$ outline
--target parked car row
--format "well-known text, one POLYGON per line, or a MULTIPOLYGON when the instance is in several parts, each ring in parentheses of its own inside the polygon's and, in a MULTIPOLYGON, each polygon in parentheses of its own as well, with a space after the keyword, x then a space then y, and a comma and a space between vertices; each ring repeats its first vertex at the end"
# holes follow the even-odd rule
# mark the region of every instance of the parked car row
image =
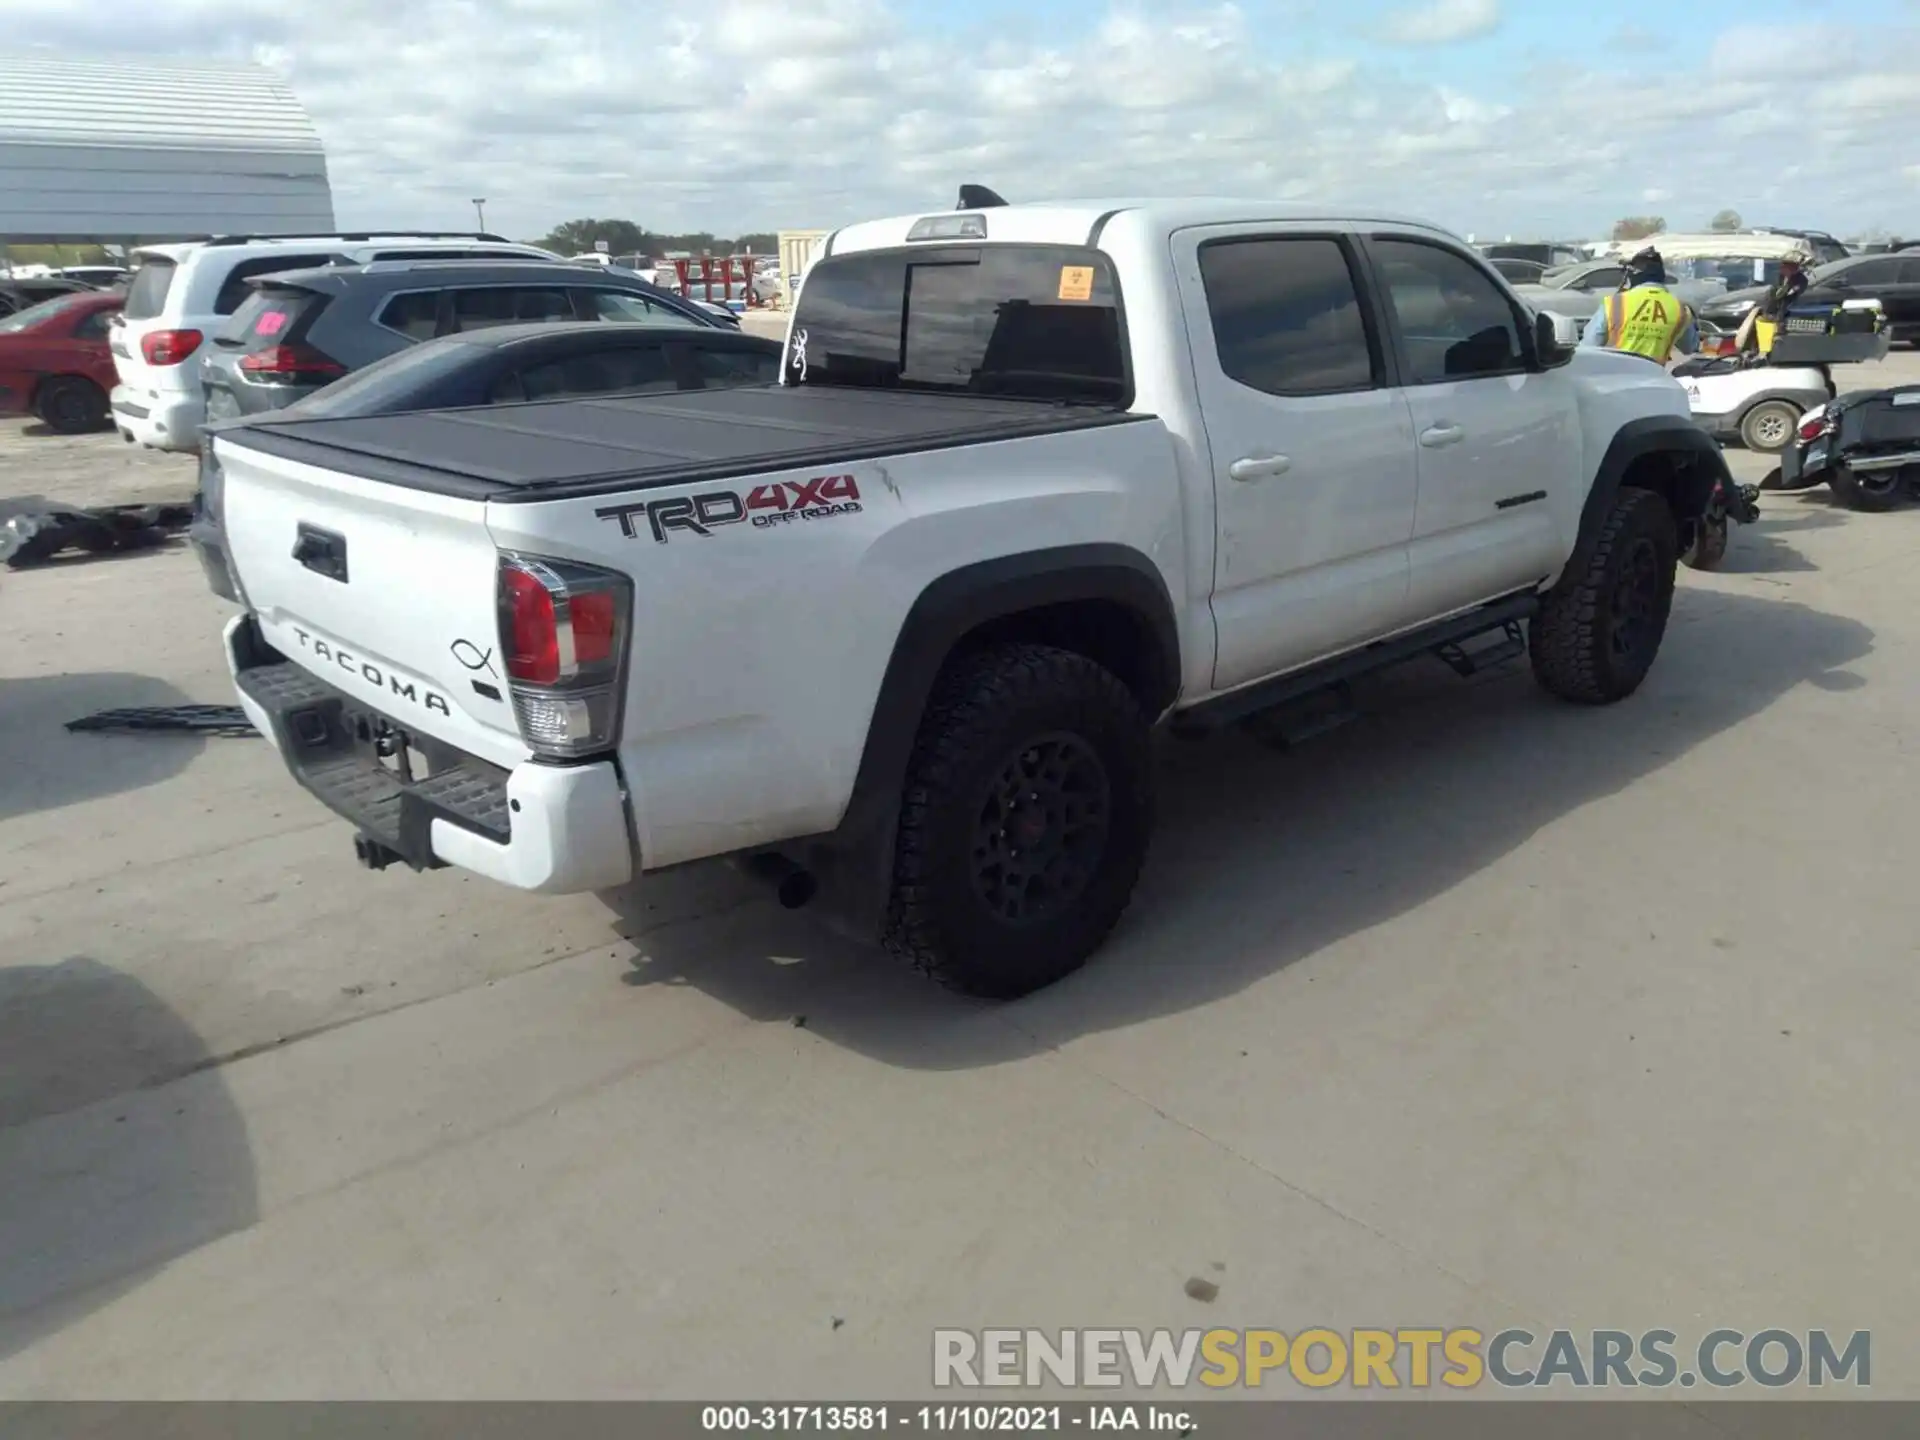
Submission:
POLYGON ((116 379, 107 340, 109 324, 124 302, 120 293, 85 290, 61 293, 0 319, 0 414, 34 414, 55 433, 70 434, 103 428, 108 415, 107 396, 116 379))
MULTIPOLYGON (((346 376, 430 342, 530 324, 556 329, 519 391, 543 395, 752 383, 777 378, 777 344, 742 334, 731 312, 671 293, 620 267, 586 267, 495 235, 390 233, 291 237, 240 236, 135 249, 136 269, 123 288, 100 292, 69 276, 17 282, 21 297, 38 298, 0 332, 0 411, 35 413, 56 432, 69 433, 112 425, 126 441, 164 450, 196 451, 207 421, 262 413, 295 404, 346 376)), ((503 344, 451 351, 412 369, 409 385, 431 381, 435 403, 486 403, 509 379, 483 363, 467 377, 459 364, 512 353, 533 366, 533 353, 503 344)), ((359 391, 399 404, 405 385, 359 391)))

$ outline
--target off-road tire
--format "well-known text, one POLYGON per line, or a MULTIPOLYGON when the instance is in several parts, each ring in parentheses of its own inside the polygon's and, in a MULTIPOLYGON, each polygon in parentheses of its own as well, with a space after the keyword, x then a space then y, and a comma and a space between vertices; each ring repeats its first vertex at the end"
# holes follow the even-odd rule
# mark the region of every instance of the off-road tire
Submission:
POLYGON ((1884 483, 1864 485, 1846 465, 1836 465, 1829 473, 1828 482, 1831 495, 1847 509, 1864 513, 1883 513, 1898 507, 1904 499, 1908 487, 1900 474, 1883 472, 1876 478, 1884 483))
POLYGON ((82 434, 105 428, 110 414, 107 397, 100 387, 82 376, 58 376, 42 382, 34 397, 35 414, 50 430, 60 434, 82 434))
POLYGON ((886 947, 951 989, 985 998, 1012 999, 1041 989, 1079 968, 1106 939, 1131 899, 1146 853, 1155 809, 1150 726, 1132 692, 1112 673, 1081 654, 1023 642, 965 654, 951 661, 934 688, 910 758, 897 834, 893 886, 884 938, 886 947), (990 907, 975 878, 993 842, 984 829, 995 789, 1012 767, 1038 754, 1040 745, 1063 747, 1105 775, 1105 824, 1101 842, 1081 867, 1089 878, 1057 911, 1017 922, 990 907))
POLYGON ((1690 568, 1700 571, 1713 571, 1722 564, 1729 549, 1732 522, 1724 517, 1714 520, 1701 520, 1693 523, 1693 541, 1681 556, 1681 561, 1690 568))
POLYGON ((1530 662, 1537 681, 1549 693, 1574 703, 1601 705, 1624 699, 1639 687, 1657 654, 1670 612, 1677 564, 1676 526, 1665 499, 1652 491, 1628 486, 1620 489, 1591 549, 1579 572, 1568 576, 1547 595, 1529 627, 1530 662), (1639 629, 1623 632, 1623 625, 1634 618, 1622 608, 1630 576, 1649 582, 1648 610, 1639 629), (1625 651, 1616 648, 1616 638, 1631 642, 1625 651))
POLYGON ((1743 446, 1750 451, 1763 454, 1777 454, 1793 441, 1801 410, 1790 402, 1779 400, 1767 400, 1756 404, 1743 415, 1740 424, 1740 435, 1743 446))

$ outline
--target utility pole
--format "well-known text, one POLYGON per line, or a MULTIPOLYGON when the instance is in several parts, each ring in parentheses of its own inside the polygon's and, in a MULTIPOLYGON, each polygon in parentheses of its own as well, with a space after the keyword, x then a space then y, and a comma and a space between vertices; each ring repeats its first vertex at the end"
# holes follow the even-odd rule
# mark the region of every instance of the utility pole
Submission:
POLYGON ((471 202, 475 207, 479 230, 484 233, 486 228, 484 214, 485 197, 473 198, 471 202))

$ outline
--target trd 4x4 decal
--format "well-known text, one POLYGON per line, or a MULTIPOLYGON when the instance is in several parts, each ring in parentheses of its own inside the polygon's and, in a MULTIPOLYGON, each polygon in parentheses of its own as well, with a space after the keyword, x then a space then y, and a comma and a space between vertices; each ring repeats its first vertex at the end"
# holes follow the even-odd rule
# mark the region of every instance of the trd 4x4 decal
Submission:
POLYGON ((750 492, 718 490, 596 509, 595 517, 618 522, 624 536, 635 539, 640 533, 636 522, 643 519, 655 542, 666 543, 670 532, 681 531, 708 538, 717 527, 746 522, 763 529, 797 521, 809 521, 861 511, 857 482, 850 473, 754 486, 750 492))

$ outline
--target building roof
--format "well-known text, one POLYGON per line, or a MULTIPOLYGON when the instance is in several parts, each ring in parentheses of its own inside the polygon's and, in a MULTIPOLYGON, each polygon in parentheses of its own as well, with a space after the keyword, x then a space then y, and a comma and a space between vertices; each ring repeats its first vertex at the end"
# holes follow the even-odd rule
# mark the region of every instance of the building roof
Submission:
POLYGON ((321 137, 283 79, 265 67, 233 62, 71 56, 44 47, 0 47, 0 238, 20 243, 187 239, 222 233, 324 233, 334 229, 332 198, 321 137))
POLYGON ((230 149, 321 154, 320 136, 285 82, 272 71, 252 64, 124 58, 77 58, 41 47, 0 49, 0 142, 154 148, 230 149))

